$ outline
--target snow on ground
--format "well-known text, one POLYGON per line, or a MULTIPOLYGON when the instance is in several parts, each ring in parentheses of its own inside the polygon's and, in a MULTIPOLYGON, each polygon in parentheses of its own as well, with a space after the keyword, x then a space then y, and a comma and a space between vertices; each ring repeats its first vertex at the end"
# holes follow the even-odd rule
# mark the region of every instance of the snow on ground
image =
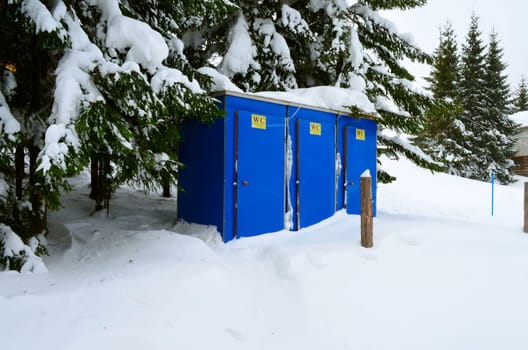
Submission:
POLYGON ((362 249, 359 244, 359 218, 340 212, 328 220, 299 232, 280 232, 222 244, 212 228, 193 225, 175 224, 175 201, 122 188, 112 197, 110 217, 98 213, 89 217, 93 204, 88 198, 87 176, 75 179, 73 192, 67 196, 64 209, 52 215, 51 256, 44 259, 49 272, 45 274, 0 273, 0 348, 5 349, 212 349, 526 349, 528 338, 528 235, 522 233, 522 181, 510 186, 496 186, 495 217, 490 217, 491 185, 416 168, 405 160, 396 161, 385 159, 382 166, 399 178, 396 183, 379 186, 378 216, 374 222, 374 249, 362 249))

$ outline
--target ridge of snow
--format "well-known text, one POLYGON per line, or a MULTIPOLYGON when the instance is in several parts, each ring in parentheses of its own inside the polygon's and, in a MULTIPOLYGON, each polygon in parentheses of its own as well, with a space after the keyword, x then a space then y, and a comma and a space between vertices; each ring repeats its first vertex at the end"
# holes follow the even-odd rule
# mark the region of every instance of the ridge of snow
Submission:
POLYGON ((310 31, 309 26, 300 13, 300 12, 284 3, 281 8, 281 21, 283 26, 287 28, 294 33, 305 33, 310 31))
POLYGON ((8 98, 14 95, 17 84, 16 78, 12 72, 8 70, 6 70, 5 69, 0 92, 4 94, 5 95, 3 96, 8 98))
POLYGON ((45 145, 41 153, 41 163, 39 170, 48 171, 54 161, 63 166, 64 158, 68 153, 68 146, 78 147, 79 143, 74 124, 79 115, 81 107, 85 102, 92 102, 103 99, 101 94, 91 81, 90 73, 104 57, 98 47, 91 43, 78 21, 68 15, 63 18, 68 26, 68 30, 72 43, 71 49, 67 49, 65 54, 59 63, 55 72, 56 78, 54 97, 54 102, 50 119, 51 124, 46 132, 45 145))
MULTIPOLYGON (((60 37, 64 39, 67 35, 66 31, 58 20, 58 19, 54 17, 47 8, 41 1, 37 0, 23 0, 20 5, 21 10, 32 20, 36 27, 36 32, 52 32, 57 31, 60 37)), ((59 15, 63 14, 62 7, 58 7, 61 9, 54 15, 59 15)))
POLYGON ((267 97, 294 102, 310 106, 324 108, 348 113, 347 106, 354 106, 362 110, 366 113, 377 113, 374 105, 370 102, 368 98, 362 91, 346 89, 333 86, 317 86, 317 87, 294 89, 283 92, 272 92, 270 91, 254 93, 254 95, 267 97))
POLYGON ((155 31, 146 23, 121 15, 114 15, 108 22, 108 29, 106 39, 106 47, 121 50, 128 49, 126 60, 137 62, 147 69, 152 70, 161 66, 163 61, 168 57, 169 50, 167 45, 161 34, 155 31))
POLYGON ((232 83, 230 79, 215 69, 211 67, 200 67, 197 71, 202 74, 207 75, 212 78, 213 83, 212 90, 215 91, 225 91, 242 92, 242 90, 232 83))
POLYGON ((238 17, 235 23, 228 33, 227 40, 227 46, 228 48, 219 67, 219 72, 230 78, 239 73, 244 75, 251 66, 255 69, 259 69, 260 67, 254 59, 256 55, 256 48, 253 44, 248 32, 249 26, 242 13, 239 12, 238 17))
POLYGON ((386 140, 394 143, 415 154, 416 156, 429 163, 439 165, 437 166, 442 166, 443 164, 434 160, 428 155, 425 153, 418 147, 414 145, 408 140, 406 135, 401 134, 389 129, 385 129, 378 133, 378 137, 382 138, 386 140))
POLYGON ((381 110, 401 116, 406 117, 410 117, 410 115, 408 112, 400 110, 395 104, 392 100, 390 100, 383 96, 377 96, 375 105, 377 110, 381 110))
POLYGON ((13 115, 6 101, 4 96, 0 90, 0 133, 6 133, 11 140, 14 140, 14 134, 20 131, 20 124, 13 115))
POLYGON ((204 93, 204 91, 199 85, 197 81, 195 80, 190 81, 182 72, 176 69, 167 67, 158 69, 157 73, 153 76, 151 81, 151 85, 155 93, 159 93, 164 90, 168 86, 170 86, 176 83, 182 83, 194 93, 197 94, 204 93))

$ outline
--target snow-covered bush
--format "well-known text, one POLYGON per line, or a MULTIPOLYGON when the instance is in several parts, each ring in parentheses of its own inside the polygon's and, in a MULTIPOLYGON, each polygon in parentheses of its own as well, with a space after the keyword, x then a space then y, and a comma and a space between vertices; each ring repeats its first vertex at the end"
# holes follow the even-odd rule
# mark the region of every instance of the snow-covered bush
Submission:
POLYGON ((21 272, 29 272, 40 273, 47 272, 47 269, 39 256, 47 253, 46 249, 36 237, 30 238, 28 245, 24 244, 20 237, 13 232, 10 227, 0 223, 0 271, 5 270, 15 270, 21 272))

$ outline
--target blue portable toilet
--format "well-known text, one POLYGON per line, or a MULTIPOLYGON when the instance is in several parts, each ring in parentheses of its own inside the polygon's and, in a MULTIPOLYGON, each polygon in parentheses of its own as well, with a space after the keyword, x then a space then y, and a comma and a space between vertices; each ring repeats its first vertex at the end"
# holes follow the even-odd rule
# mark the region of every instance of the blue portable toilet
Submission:
POLYGON ((336 200, 337 196, 336 189, 336 113, 302 106, 288 108, 289 134, 292 141, 291 145, 292 161, 292 176, 290 177, 289 190, 290 197, 295 199, 292 203, 293 216, 290 227, 296 230, 315 224, 333 215, 336 211, 336 200))
POLYGON ((339 209, 346 207, 348 212, 356 214, 359 209, 354 206, 359 203, 359 176, 356 188, 352 183, 367 167, 375 177, 376 169, 376 124, 373 120, 355 119, 336 112, 260 96, 226 91, 217 97, 220 106, 226 113, 225 118, 219 118, 210 126, 190 121, 183 126, 179 160, 184 164, 179 173, 178 217, 186 221, 216 226, 225 242, 238 237, 250 236, 287 229, 296 230, 314 224, 331 216, 339 209), (364 138, 350 138, 351 133, 359 134, 363 130, 364 138))
POLYGON ((340 115, 337 121, 339 157, 341 165, 341 170, 338 175, 338 202, 337 204, 339 209, 346 208, 347 213, 358 215, 361 213, 360 208, 360 176, 367 170, 369 170, 372 178, 373 215, 376 216, 377 190, 376 192, 377 176, 377 164, 376 145, 377 125, 375 121, 368 119, 361 119, 353 118, 344 115, 340 115))

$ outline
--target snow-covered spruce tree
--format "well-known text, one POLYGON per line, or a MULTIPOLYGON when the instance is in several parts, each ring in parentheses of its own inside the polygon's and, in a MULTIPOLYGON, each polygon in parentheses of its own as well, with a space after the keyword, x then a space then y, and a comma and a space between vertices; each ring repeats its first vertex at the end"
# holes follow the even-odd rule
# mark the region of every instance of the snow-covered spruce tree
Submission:
POLYGON ((510 183, 514 181, 510 168, 514 166, 511 157, 516 153, 514 136, 519 132, 518 128, 508 116, 511 114, 510 106, 510 90, 505 73, 506 65, 503 61, 503 51, 499 44, 497 35, 494 31, 490 36, 490 40, 486 57, 485 87, 487 91, 486 108, 486 118, 482 121, 486 128, 482 133, 482 138, 486 146, 486 154, 480 157, 482 167, 493 168, 499 181, 504 184, 510 183))
POLYGON ((513 107, 515 112, 528 111, 528 88, 525 77, 523 75, 514 94, 513 103, 513 107))
POLYGON ((153 190, 159 182, 175 183, 178 162, 176 146, 179 135, 179 127, 183 119, 194 117, 207 121, 221 114, 213 100, 193 77, 185 75, 180 69, 174 67, 178 61, 181 67, 185 65, 175 32, 163 30, 185 19, 178 18, 178 3, 166 1, 149 1, 149 7, 142 7, 140 2, 111 0, 59 1, 55 10, 59 23, 64 24, 72 44, 59 63, 56 72, 56 84, 54 106, 46 136, 46 144, 41 156, 40 168, 46 175, 49 182, 59 179, 91 162, 96 209, 101 209, 115 187, 124 182, 140 184, 147 190, 153 190), (157 21, 156 26, 150 25, 143 20, 157 21))
POLYGON ((31 270, 29 260, 36 248, 39 253, 45 252, 34 237, 46 230, 46 215, 47 207, 56 208, 58 204, 57 195, 43 179, 42 173, 37 171, 39 151, 42 149, 47 120, 52 108, 54 72, 58 60, 70 43, 64 29, 55 23, 47 6, 39 1, 0 1, 0 31, 2 35, 0 42, 0 167, 0 224, 2 228, 0 235, 0 264, 5 268, 31 270))
MULTIPOLYGON (((239 0, 234 2, 241 8, 233 18, 226 39, 226 49, 218 70, 245 91, 280 90, 328 85, 364 92, 376 107, 380 127, 379 140, 381 145, 391 153, 402 153, 420 165, 436 169, 440 168, 432 160, 397 134, 383 132, 389 130, 410 135, 418 134, 423 114, 432 101, 429 95, 414 88, 412 84, 413 77, 400 62, 405 58, 421 62, 429 62, 431 58, 405 38, 401 37, 390 22, 383 19, 376 11, 395 8, 408 9, 425 4, 425 0, 376 1, 372 0, 348 1, 344 0, 260 1, 239 0)), ((392 178, 382 171, 380 179, 387 182, 392 178)), ((355 112, 361 112, 356 108, 351 108, 355 112)))
MULTIPOLYGON (((66 178, 95 161, 98 176, 96 193, 97 205, 121 182, 141 183, 148 191, 160 182, 174 183, 178 164, 176 149, 181 121, 186 118, 198 118, 206 122, 221 114, 211 97, 194 77, 194 73, 183 56, 177 30, 179 23, 186 23, 188 30, 206 26, 212 4, 227 11, 233 8, 222 1, 149 1, 149 9, 141 2, 110 0, 61 1, 14 0, 0 2, 0 22, 2 37, 0 41, 0 152, 0 218, 3 254, 7 251, 10 257, 17 256, 12 250, 17 244, 4 244, 17 232, 28 244, 31 237, 45 229, 46 205, 53 209, 59 206, 59 188, 67 186, 66 178), (180 18, 182 7, 190 17, 180 18), (202 8, 201 17, 196 8, 202 8)), ((1 264, 10 268, 21 265, 1 260, 1 264)))
POLYGON ((484 140, 483 135, 489 130, 490 126, 486 119, 488 103, 487 104, 488 93, 485 80, 486 74, 486 60, 485 45, 482 40, 478 22, 478 17, 472 14, 470 25, 465 42, 462 47, 461 68, 459 87, 460 102, 464 109, 464 111, 460 119, 463 124, 464 134, 468 147, 471 152, 471 158, 468 162, 467 166, 461 175, 469 178, 481 180, 488 180, 490 172, 488 161, 482 160, 487 158, 487 145, 484 140))
POLYGON ((459 78, 459 64, 458 45, 455 33, 451 23, 447 22, 440 30, 439 45, 435 50, 434 54, 432 67, 430 76, 425 79, 429 84, 429 89, 437 99, 447 99, 453 101, 457 99, 457 85, 459 78))
POLYGON ((423 132, 417 137, 417 144, 436 160, 445 164, 447 173, 462 175, 472 156, 467 147, 464 136, 464 124, 459 120, 462 110, 459 104, 457 85, 459 78, 459 65, 458 44, 451 23, 447 22, 445 26, 440 30, 439 46, 435 49, 433 62, 430 76, 426 79, 429 84, 429 89, 435 98, 436 102, 427 112, 423 132))

